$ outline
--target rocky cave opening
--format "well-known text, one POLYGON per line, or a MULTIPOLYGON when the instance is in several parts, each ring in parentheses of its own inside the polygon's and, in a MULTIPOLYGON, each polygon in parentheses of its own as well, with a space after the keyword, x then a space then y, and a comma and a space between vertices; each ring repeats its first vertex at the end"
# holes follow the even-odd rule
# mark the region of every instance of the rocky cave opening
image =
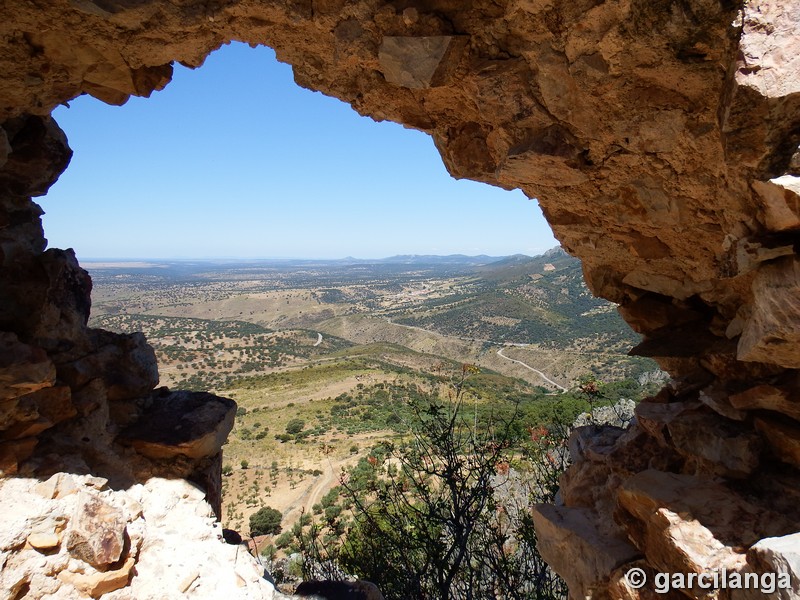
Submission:
MULTIPOLYGON (((60 0, 40 9, 35 3, 9 2, 0 31, 3 35, 0 149, 0 447, 2 517, 0 585, 12 598, 60 593, 64 597, 212 597, 274 597, 257 566, 220 542, 212 510, 219 505, 220 448, 233 422, 234 404, 208 394, 157 391, 154 355, 142 335, 118 335, 86 328, 92 283, 69 251, 46 250, 38 206, 31 199, 46 192, 70 160, 64 136, 48 115, 56 105, 84 92, 113 104, 167 85, 173 60, 196 66, 220 43, 234 39, 274 47, 302 85, 340 98, 365 115, 400 122, 431 133, 450 174, 523 191, 539 201, 562 246, 582 260, 592 291, 619 304, 624 318, 646 339, 635 351, 655 358, 674 379, 658 396, 637 406, 637 423, 625 432, 582 430, 572 440, 573 465, 561 481, 562 505, 533 507, 542 552, 576 597, 653 598, 653 586, 635 589, 623 575, 634 565, 647 572, 788 572, 796 596, 800 481, 798 233, 800 229, 800 99, 798 2, 690 2, 509 0, 504 2, 291 0, 257 1, 60 0)), ((721 597, 748 596, 743 590, 720 590, 721 597)), ((703 590, 685 590, 681 596, 703 597, 703 590)))

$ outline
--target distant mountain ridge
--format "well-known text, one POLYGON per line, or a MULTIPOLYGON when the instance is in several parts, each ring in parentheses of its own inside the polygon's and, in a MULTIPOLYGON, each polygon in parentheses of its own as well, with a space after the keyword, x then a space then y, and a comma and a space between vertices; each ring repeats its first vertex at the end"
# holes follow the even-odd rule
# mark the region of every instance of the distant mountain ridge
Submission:
POLYGON ((369 268, 373 269, 384 268, 396 270, 405 267, 419 268, 427 270, 447 270, 452 273, 468 274, 472 269, 518 263, 522 265, 541 259, 524 255, 501 256, 453 254, 449 255, 425 255, 407 254, 375 259, 364 259, 349 257, 338 259, 294 259, 290 258, 268 259, 107 259, 82 260, 82 265, 94 276, 112 276, 116 273, 134 273, 164 278, 182 277, 188 280, 203 276, 207 271, 218 271, 222 268, 230 272, 251 273, 302 270, 348 269, 369 268))
POLYGON ((532 256, 519 253, 511 255, 493 256, 484 254, 476 255, 468 255, 461 253, 445 255, 425 254, 404 254, 375 259, 363 259, 350 256, 340 259, 321 260, 311 259, 285 259, 290 262, 335 263, 405 264, 470 264, 492 266, 501 266, 505 264, 524 264, 556 260, 566 260, 573 262, 578 261, 566 253, 559 245, 539 255, 532 256))
POLYGON ((453 254, 451 255, 397 255, 376 260, 362 259, 353 259, 359 262, 367 262, 387 264, 472 264, 477 265, 488 264, 492 264, 497 261, 503 260, 506 257, 494 257, 486 255, 469 256, 462 254, 453 254))
POLYGON ((607 344, 619 348, 637 343, 638 338, 623 321, 612 304, 591 294, 584 282, 581 262, 557 247, 535 257, 515 255, 475 267, 472 288, 465 291, 455 302, 424 303, 412 312, 396 317, 397 322, 436 330, 448 334, 517 343, 541 343, 561 348, 577 339, 604 338, 607 344))
MULTIPOLYGON (((90 258, 80 261, 90 268, 103 268, 145 269, 168 265, 190 267, 213 265, 238 266, 261 266, 274 264, 283 266, 291 264, 311 265, 330 264, 355 264, 360 263, 377 264, 464 264, 487 265, 509 260, 529 260, 537 258, 522 254, 504 256, 453 254, 446 255, 424 254, 404 254, 380 258, 358 258, 350 256, 333 259, 301 258, 223 259, 216 258, 198 259, 186 259, 90 258)), ((540 256, 545 256, 557 250, 563 252, 559 247, 549 250, 540 256)))

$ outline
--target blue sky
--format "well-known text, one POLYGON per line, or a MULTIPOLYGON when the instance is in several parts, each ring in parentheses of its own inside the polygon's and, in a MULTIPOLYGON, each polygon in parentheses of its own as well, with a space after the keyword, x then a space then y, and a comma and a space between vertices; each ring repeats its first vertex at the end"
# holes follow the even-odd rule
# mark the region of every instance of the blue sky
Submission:
POLYGON ((277 62, 271 49, 234 44, 212 54, 202 68, 193 71, 176 64, 173 82, 149 99, 132 98, 124 107, 111 107, 85 95, 54 111, 75 152, 71 165, 45 198, 38 199, 46 212, 43 225, 51 247, 74 248, 80 258, 340 258, 346 256, 376 258, 400 254, 537 254, 557 244, 535 201, 528 200, 520 191, 509 192, 470 181, 456 181, 449 176, 429 136, 393 123, 378 123, 362 117, 343 102, 300 88, 293 81, 290 67, 277 62))

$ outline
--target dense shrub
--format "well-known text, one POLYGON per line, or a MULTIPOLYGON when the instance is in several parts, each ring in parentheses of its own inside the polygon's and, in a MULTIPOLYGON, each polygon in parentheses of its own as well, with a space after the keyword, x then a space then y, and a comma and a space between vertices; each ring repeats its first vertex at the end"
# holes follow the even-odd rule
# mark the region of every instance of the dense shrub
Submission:
POLYGON ((289 421, 286 426, 286 432, 293 435, 297 434, 301 432, 305 426, 305 422, 301 419, 295 418, 289 421))
POLYGON ((275 535, 281 532, 282 513, 271 507, 263 507, 250 517, 250 536, 267 535, 275 535))

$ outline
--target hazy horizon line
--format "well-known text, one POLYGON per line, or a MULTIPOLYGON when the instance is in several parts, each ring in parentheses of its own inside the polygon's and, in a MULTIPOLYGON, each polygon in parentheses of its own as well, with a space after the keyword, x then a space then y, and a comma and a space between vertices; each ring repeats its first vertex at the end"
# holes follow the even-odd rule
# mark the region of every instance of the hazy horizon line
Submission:
POLYGON ((419 257, 428 256, 440 258, 445 258, 455 256, 463 256, 469 258, 483 257, 503 259, 513 256, 526 256, 531 258, 538 256, 552 248, 540 250, 538 254, 528 254, 521 252, 507 254, 493 255, 481 253, 477 254, 468 254, 460 252, 445 254, 437 254, 429 253, 421 254, 417 253, 399 254, 377 257, 358 257, 350 255, 336 258, 330 257, 273 256, 269 257, 231 257, 217 256, 195 257, 143 257, 139 256, 109 257, 87 257, 78 259, 80 263, 105 262, 160 262, 221 261, 330 261, 357 260, 361 261, 378 260, 385 260, 400 257, 419 257))

